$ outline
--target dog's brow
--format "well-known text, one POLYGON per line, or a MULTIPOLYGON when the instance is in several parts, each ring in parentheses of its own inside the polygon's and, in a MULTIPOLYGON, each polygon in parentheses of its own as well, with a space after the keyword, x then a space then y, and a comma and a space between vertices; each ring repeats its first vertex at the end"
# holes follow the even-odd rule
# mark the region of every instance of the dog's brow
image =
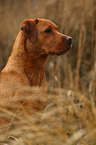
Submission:
POLYGON ((58 26, 55 26, 55 29, 59 31, 59 30, 58 26))
POLYGON ((59 31, 59 30, 58 26, 54 25, 55 26, 49 25, 49 26, 45 28, 50 29, 54 28, 55 30, 59 31))
POLYGON ((44 28, 48 29, 50 29, 54 28, 50 25, 44 28))

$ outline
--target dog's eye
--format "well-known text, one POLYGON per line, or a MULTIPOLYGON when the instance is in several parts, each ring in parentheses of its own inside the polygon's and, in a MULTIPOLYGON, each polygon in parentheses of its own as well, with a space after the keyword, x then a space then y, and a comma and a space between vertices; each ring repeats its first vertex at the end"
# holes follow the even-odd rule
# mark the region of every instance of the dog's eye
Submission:
POLYGON ((47 33, 52 33, 52 29, 48 29, 44 31, 47 33))

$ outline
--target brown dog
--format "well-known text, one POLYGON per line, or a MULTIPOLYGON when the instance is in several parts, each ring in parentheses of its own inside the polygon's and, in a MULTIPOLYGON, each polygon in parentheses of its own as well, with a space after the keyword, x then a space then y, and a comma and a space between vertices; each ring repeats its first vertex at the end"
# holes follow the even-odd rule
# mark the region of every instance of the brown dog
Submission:
POLYGON ((42 101, 47 95, 47 90, 45 72, 45 63, 49 55, 60 55, 64 54, 71 48, 72 42, 72 38, 62 34, 58 31, 58 27, 55 24, 48 20, 42 19, 31 19, 27 20, 22 23, 21 30, 18 35, 14 44, 12 52, 10 57, 4 69, 1 71, 0 76, 0 106, 6 106, 11 104, 13 99, 15 98, 19 98, 21 96, 23 97, 32 94, 34 94, 34 98, 33 102, 31 102, 32 107, 39 110, 43 109, 46 105, 46 100, 42 101), (33 91, 32 86, 39 86, 39 90, 33 91))

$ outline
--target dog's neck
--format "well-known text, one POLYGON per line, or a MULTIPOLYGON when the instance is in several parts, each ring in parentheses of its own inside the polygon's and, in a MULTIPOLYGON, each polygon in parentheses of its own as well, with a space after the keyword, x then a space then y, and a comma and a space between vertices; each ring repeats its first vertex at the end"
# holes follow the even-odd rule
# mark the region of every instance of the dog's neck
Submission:
POLYGON ((28 57, 27 59, 25 63, 24 62, 24 66, 23 69, 24 67, 24 72, 27 77, 29 81, 31 86, 45 86, 46 81, 45 72, 45 66, 46 58, 47 56, 41 56, 41 57, 35 60, 36 59, 31 59, 31 61, 28 57), (43 58, 45 57, 45 59, 43 58))
POLYGON ((11 56, 8 61, 7 65, 8 66, 4 68, 10 71, 12 70, 13 71, 18 71, 19 69, 19 72, 16 72, 22 75, 22 74, 26 74, 25 75, 28 80, 30 85, 33 86, 45 86, 46 82, 45 71, 45 63, 48 56, 46 55, 42 55, 38 57, 35 55, 33 53, 33 57, 30 58, 26 52, 25 47, 25 43, 24 45, 25 39, 24 33, 20 32, 17 37, 15 42, 13 48, 11 55, 11 56), (34 57, 36 56, 36 58, 34 57))

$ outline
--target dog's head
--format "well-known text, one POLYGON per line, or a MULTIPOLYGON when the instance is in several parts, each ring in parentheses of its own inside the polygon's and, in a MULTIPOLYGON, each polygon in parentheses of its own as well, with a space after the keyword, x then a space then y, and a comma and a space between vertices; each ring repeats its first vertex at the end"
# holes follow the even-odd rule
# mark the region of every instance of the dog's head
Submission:
POLYGON ((64 54, 71 48, 72 44, 72 38, 68 36, 64 35, 60 33, 57 26, 52 22, 48 20, 42 19, 31 19, 24 21, 22 24, 21 29, 24 33, 26 38, 26 48, 29 53, 29 54, 33 53, 37 54, 36 53, 40 55, 44 54, 51 55, 55 55, 53 54, 60 55, 64 54))

